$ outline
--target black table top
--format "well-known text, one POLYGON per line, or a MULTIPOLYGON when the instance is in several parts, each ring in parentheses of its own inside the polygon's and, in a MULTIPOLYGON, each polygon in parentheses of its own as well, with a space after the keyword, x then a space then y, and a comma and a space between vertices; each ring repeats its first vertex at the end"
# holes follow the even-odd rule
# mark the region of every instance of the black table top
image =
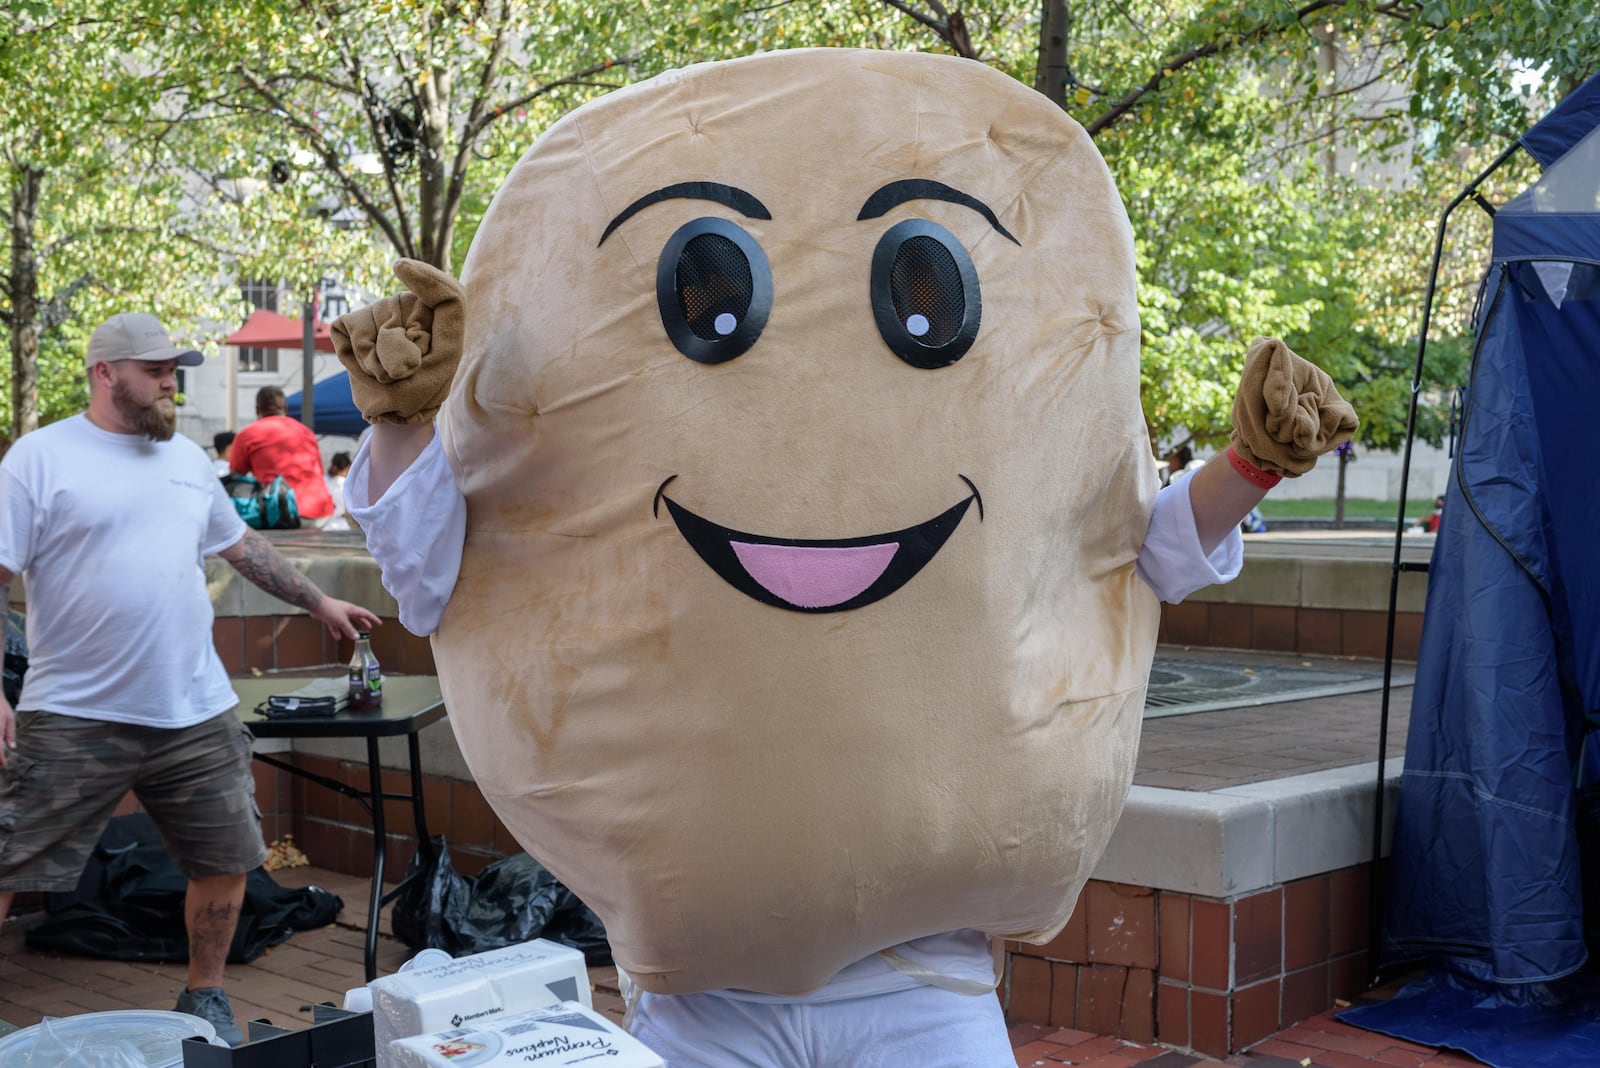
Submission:
POLYGON ((330 672, 316 675, 277 675, 233 678, 231 682, 239 699, 239 715, 244 724, 257 738, 371 738, 413 734, 446 714, 438 679, 431 675, 384 675, 382 707, 368 711, 342 711, 331 717, 291 718, 265 718, 253 710, 272 695, 291 692, 318 678, 333 677, 330 672))

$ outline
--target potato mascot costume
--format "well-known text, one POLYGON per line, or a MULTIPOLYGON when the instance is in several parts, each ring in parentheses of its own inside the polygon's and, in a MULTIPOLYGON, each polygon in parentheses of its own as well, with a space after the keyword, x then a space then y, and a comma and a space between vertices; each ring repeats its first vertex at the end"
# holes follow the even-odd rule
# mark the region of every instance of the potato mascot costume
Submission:
POLYGON ((1117 819, 1132 775, 1159 605, 1134 568, 1157 488, 1139 397, 1139 335, 1131 229, 1107 169, 1084 130, 1038 93, 977 62, 925 54, 824 50, 773 53, 670 72, 589 103, 553 126, 513 168, 481 224, 463 269, 464 302, 444 275, 405 278, 435 311, 431 344, 461 348, 459 371, 429 369, 427 324, 404 326, 405 366, 362 364, 378 385, 412 397, 403 408, 362 403, 369 418, 407 422, 439 415, 439 433, 468 509, 461 570, 433 641, 454 729, 476 781, 512 833, 604 919, 616 960, 644 990, 668 995, 731 988, 794 996, 816 989, 847 964, 912 939, 970 927, 1013 940, 1047 941, 1063 926, 1117 819))

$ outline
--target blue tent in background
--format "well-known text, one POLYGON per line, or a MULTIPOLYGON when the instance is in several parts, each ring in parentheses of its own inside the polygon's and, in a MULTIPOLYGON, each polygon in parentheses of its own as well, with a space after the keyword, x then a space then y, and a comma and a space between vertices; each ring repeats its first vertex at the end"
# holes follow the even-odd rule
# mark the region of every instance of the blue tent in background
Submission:
MULTIPOLYGON (((328 378, 315 382, 313 388, 313 419, 315 433, 358 437, 368 425, 353 400, 347 371, 341 372, 328 378)), ((297 392, 287 396, 287 414, 297 419, 301 417, 302 393, 297 392)))
POLYGON ((1570 977, 1586 964, 1584 866, 1589 865, 1590 930, 1600 930, 1600 843, 1579 833, 1584 808, 1600 815, 1600 762, 1583 759, 1600 745, 1600 457, 1600 294, 1600 76, 1583 85, 1519 141, 1546 169, 1536 183, 1494 213, 1492 258, 1480 295, 1477 335, 1452 477, 1432 560, 1384 910, 1382 956, 1386 963, 1426 959, 1430 976, 1393 999, 1344 1014, 1351 1023, 1429 1044, 1459 1047, 1492 1064, 1514 1067, 1595 1063, 1600 1042, 1595 985, 1570 977))

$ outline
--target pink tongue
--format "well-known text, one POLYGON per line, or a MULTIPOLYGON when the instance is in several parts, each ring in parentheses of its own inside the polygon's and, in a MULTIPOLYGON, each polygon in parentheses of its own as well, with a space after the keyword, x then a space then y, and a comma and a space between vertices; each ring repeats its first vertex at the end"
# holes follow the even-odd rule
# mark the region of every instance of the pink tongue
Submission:
POLYGON ((825 608, 843 603, 863 592, 882 574, 898 549, 898 542, 891 542, 855 547, 810 547, 744 543, 735 541, 731 545, 744 568, 762 587, 791 604, 806 608, 825 608))

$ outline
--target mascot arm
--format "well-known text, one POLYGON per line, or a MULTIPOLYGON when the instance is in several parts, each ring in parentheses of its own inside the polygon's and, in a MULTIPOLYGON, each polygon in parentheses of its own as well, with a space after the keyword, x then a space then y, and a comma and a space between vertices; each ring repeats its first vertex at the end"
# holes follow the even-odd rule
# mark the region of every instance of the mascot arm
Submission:
POLYGON ((1265 496, 1272 481, 1254 479, 1237 470, 1226 450, 1212 457, 1207 463, 1177 483, 1186 486, 1190 497, 1197 537, 1203 551, 1208 553, 1217 548, 1230 533, 1237 533, 1244 518, 1265 496))
POLYGON ((430 424, 445 399, 464 348, 465 293, 459 282, 436 268, 417 260, 401 259, 393 270, 409 292, 384 298, 336 319, 330 331, 337 355, 349 374, 353 400, 368 423, 430 424))
POLYGON ((1359 423, 1352 407, 1340 395, 1327 374, 1276 339, 1257 338, 1248 353, 1233 407, 1231 445, 1193 474, 1160 491, 1138 563, 1139 572, 1163 601, 1174 604, 1201 587, 1235 578, 1243 559, 1239 524, 1282 477, 1297 477, 1312 468, 1318 457, 1351 439, 1359 423))
POLYGON ((1236 523, 1214 544, 1203 547, 1197 529, 1198 518, 1191 496, 1191 484, 1197 479, 1186 476, 1159 491, 1137 562, 1137 571, 1162 602, 1177 604, 1194 592, 1208 586, 1232 581, 1241 571, 1243 558, 1243 540, 1236 523))
POLYGON ((400 623, 413 633, 424 637, 434 632, 455 585, 460 568, 465 537, 466 505, 439 437, 430 434, 417 455, 376 500, 373 490, 376 461, 373 455, 382 427, 378 427, 356 455, 344 489, 348 508, 366 535, 367 548, 379 565, 384 587, 398 603, 400 623))
POLYGON ((1297 477, 1312 469, 1318 457, 1350 441, 1359 425, 1354 409, 1338 392, 1328 375, 1314 364, 1298 356, 1277 338, 1257 338, 1248 352, 1232 411, 1231 443, 1227 455, 1238 473, 1261 487, 1263 493, 1283 477, 1297 477))
POLYGON ((447 396, 465 346, 465 291, 458 281, 427 263, 402 258, 393 271, 408 290, 343 315, 330 327, 335 351, 348 372, 353 400, 373 429, 354 461, 345 490, 351 513, 366 533, 369 550, 380 565, 384 586, 398 602, 400 621, 411 632, 425 636, 435 630, 459 572, 465 529, 465 505, 433 428, 433 420, 447 396))
POLYGON ((1257 338, 1248 352, 1232 409, 1232 433, 1229 447, 1194 474, 1191 495, 1200 541, 1208 550, 1239 522, 1282 477, 1297 477, 1312 469, 1319 457, 1351 440, 1359 424, 1355 413, 1323 370, 1301 357, 1276 338, 1257 338))

